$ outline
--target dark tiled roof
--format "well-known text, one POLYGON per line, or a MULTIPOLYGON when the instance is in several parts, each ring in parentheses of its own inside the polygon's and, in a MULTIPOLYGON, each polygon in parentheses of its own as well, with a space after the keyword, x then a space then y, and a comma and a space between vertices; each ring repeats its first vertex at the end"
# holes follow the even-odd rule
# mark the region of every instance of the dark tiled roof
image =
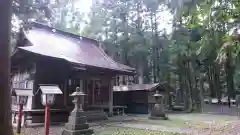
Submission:
POLYGON ((153 90, 156 88, 160 86, 160 85, 159 83, 155 83, 153 84, 137 84, 127 85, 115 86, 113 87, 113 91, 134 91, 145 90, 150 90, 148 91, 153 90))
POLYGON ((31 44, 31 46, 19 47, 20 49, 37 54, 38 54, 51 57, 63 59, 71 63, 76 64, 89 66, 102 68, 126 72, 131 72, 135 71, 135 69, 125 65, 119 63, 115 61, 107 55, 104 51, 104 50, 97 46, 98 42, 95 40, 84 37, 79 36, 59 30, 40 24, 35 23, 33 27, 28 31, 25 34, 27 39, 28 39, 31 44))

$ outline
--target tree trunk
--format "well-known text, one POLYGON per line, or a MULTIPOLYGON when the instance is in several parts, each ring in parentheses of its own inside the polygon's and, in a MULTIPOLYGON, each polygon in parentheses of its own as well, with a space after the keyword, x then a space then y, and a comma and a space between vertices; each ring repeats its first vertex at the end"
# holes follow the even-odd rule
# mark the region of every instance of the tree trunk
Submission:
POLYGON ((218 103, 221 103, 221 99, 222 95, 221 97, 222 92, 221 94, 220 81, 220 65, 217 63, 213 64, 216 66, 214 66, 215 70, 214 78, 215 82, 214 80, 215 84, 213 85, 215 85, 215 89, 216 95, 218 99, 218 103))
POLYGON ((186 59, 186 56, 180 56, 180 54, 178 60, 179 72, 180 72, 182 76, 181 77, 183 85, 182 86, 184 90, 184 107, 186 112, 191 112, 193 108, 192 103, 191 86, 191 81, 189 81, 189 63, 186 59))
POLYGON ((182 70, 181 61, 181 56, 179 55, 177 63, 178 67, 178 73, 179 85, 179 89, 178 93, 180 96, 181 97, 177 97, 176 100, 177 100, 176 104, 178 104, 183 101, 184 97, 183 99, 184 95, 184 84, 185 86, 183 77, 184 73, 183 72, 185 71, 182 70))
POLYGON ((176 98, 176 104, 180 105, 179 104, 183 101, 183 95, 184 83, 182 77, 182 75, 180 71, 178 71, 179 73, 178 72, 179 86, 179 90, 177 91, 176 98))
POLYGON ((190 80, 192 80, 191 83, 192 86, 191 87, 192 98, 193 102, 194 108, 196 111, 201 111, 201 106, 200 91, 198 85, 199 87, 198 83, 199 85, 199 78, 198 80, 199 75, 200 75, 198 66, 196 62, 197 58, 195 57, 190 58, 192 59, 190 63, 189 72, 190 72, 189 77, 190 80))
POLYGON ((1 8, 0 14, 0 18, 2 18, 0 28, 0 64, 1 62, 0 71, 0 88, 1 92, 0 97, 0 109, 1 107, 0 116, 0 135, 13 135, 12 125, 11 120, 11 113, 10 108, 11 110, 11 104, 10 99, 11 99, 9 86, 10 72, 10 38, 11 12, 11 8, 12 0, 1 0, 0 3, 0 10, 1 8))
POLYGON ((193 110, 193 106, 192 93, 192 83, 191 79, 189 62, 186 62, 184 69, 185 69, 185 78, 186 94, 186 101, 187 99, 186 103, 187 107, 186 105, 186 112, 191 112, 193 110))
POLYGON ((212 75, 212 64, 210 64, 208 68, 208 77, 209 85, 210 93, 210 97, 213 98, 214 96, 214 89, 212 75))
POLYGON ((155 34, 155 30, 154 32, 155 28, 154 21, 154 16, 155 16, 153 12, 152 11, 150 15, 151 27, 151 35, 152 39, 151 42, 152 40, 151 46, 152 44, 152 72, 153 82, 155 83, 157 82, 157 78, 156 63, 156 42, 155 37, 156 39, 155 34))
POLYGON ((212 62, 208 67, 207 73, 208 77, 208 80, 210 92, 209 98, 211 99, 210 103, 212 103, 212 98, 216 98, 217 92, 217 90, 218 92, 220 88, 219 85, 220 85, 218 79, 217 81, 217 77, 219 77, 218 71, 215 70, 217 69, 216 66, 217 66, 216 63, 212 62))
POLYGON ((234 67, 232 65, 232 58, 231 51, 229 49, 231 48, 228 48, 227 51, 227 55, 226 55, 227 57, 225 65, 226 78, 227 86, 227 90, 228 98, 229 108, 231 107, 231 103, 230 102, 231 98, 233 98, 235 92, 234 87, 233 77, 234 71, 234 67))
POLYGON ((203 94, 205 90, 204 89, 204 82, 203 78, 200 78, 199 86, 200 84, 199 94, 201 106, 201 112, 204 112, 204 95, 203 94))

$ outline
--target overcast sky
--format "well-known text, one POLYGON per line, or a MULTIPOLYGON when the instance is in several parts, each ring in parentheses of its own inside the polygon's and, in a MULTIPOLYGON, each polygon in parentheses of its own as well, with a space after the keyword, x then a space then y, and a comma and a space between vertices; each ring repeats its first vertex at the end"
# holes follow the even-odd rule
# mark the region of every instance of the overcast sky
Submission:
POLYGON ((75 6, 81 10, 81 11, 86 13, 90 12, 90 9, 92 4, 92 0, 80 0, 76 2, 75 6))
MULTIPOLYGON (((164 11, 160 13, 159 13, 161 17, 158 21, 160 25, 159 26, 159 30, 161 30, 165 28, 167 31, 167 33, 170 33, 172 31, 171 26, 172 26, 171 23, 172 16, 171 13, 168 12, 168 11, 164 11)), ((93 0, 80 0, 76 2, 75 7, 78 8, 81 12, 88 13, 91 11, 92 1, 93 0)))

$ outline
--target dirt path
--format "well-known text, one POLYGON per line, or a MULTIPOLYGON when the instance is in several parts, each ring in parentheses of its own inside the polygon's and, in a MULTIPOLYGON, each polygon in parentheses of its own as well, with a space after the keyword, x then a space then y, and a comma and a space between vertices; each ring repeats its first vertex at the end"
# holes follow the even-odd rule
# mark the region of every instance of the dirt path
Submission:
MULTIPOLYGON (((206 114, 179 114, 175 115, 168 115, 171 119, 171 121, 148 121, 148 118, 145 116, 137 116, 137 118, 132 116, 123 117, 115 118, 117 120, 113 121, 109 120, 110 121, 102 121, 97 123, 91 124, 90 123, 91 127, 98 126, 102 127, 106 126, 123 127, 135 128, 147 130, 163 131, 168 132, 185 133, 191 135, 240 135, 240 121, 237 117, 227 116, 212 115, 206 114), (192 125, 195 123, 200 125, 192 125), (189 122, 187 126, 186 121, 189 122), (123 120, 126 119, 126 121, 123 120), (136 120, 131 120, 134 119, 136 120), (194 122, 193 124, 192 121, 194 122)), ((44 131, 44 127, 36 127, 34 128, 23 128, 23 130, 21 130, 27 134, 25 135, 42 135, 44 131)), ((51 126, 50 133, 50 135, 55 135, 60 134, 63 127, 61 126, 51 126)))
MULTIPOLYGON (((211 115, 213 114, 178 114, 174 115, 169 115, 169 116, 172 120, 173 123, 176 123, 178 120, 189 121, 189 126, 183 125, 186 127, 181 127, 170 125, 164 125, 164 121, 162 124, 161 122, 156 124, 149 122, 130 122, 132 123, 127 122, 115 124, 115 126, 125 127, 134 128, 138 128, 148 130, 164 131, 169 132, 184 133, 192 135, 240 135, 240 121, 237 117, 233 116, 211 115), (193 122, 198 124, 200 125, 193 125, 192 121, 193 122)), ((146 121, 146 118, 140 116, 138 119, 141 119, 146 121)))
POLYGON ((146 130, 150 130, 166 132, 181 133, 185 133, 191 135, 240 135, 240 121, 231 121, 233 122, 229 122, 224 125, 221 125, 213 124, 208 128, 203 129, 195 128, 184 128, 168 127, 159 125, 143 124, 135 123, 137 124, 121 123, 114 123, 116 124, 110 126, 114 126, 125 127, 133 128, 137 128, 146 130))

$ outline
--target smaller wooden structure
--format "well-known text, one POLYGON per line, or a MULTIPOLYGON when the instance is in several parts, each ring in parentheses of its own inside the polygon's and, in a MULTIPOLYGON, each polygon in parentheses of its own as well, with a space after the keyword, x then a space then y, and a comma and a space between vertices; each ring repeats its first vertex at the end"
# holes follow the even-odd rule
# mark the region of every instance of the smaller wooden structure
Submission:
POLYGON ((155 83, 153 84, 135 84, 129 85, 113 86, 113 97, 114 101, 113 102, 114 106, 124 106, 126 107, 125 112, 128 113, 129 113, 148 114, 151 110, 153 105, 155 104, 155 100, 153 96, 156 90, 158 90, 162 95, 166 95, 165 90, 161 84, 159 83, 155 83))

